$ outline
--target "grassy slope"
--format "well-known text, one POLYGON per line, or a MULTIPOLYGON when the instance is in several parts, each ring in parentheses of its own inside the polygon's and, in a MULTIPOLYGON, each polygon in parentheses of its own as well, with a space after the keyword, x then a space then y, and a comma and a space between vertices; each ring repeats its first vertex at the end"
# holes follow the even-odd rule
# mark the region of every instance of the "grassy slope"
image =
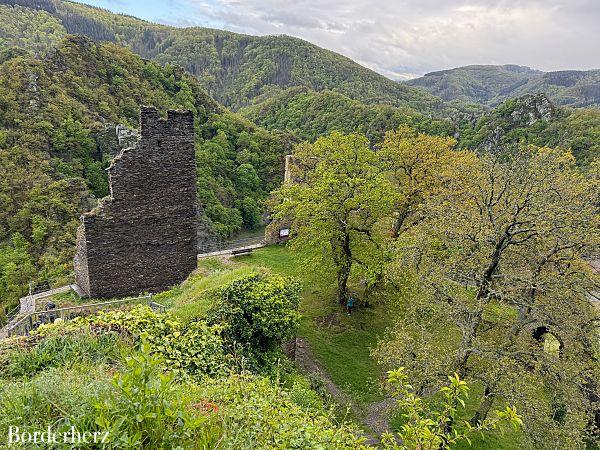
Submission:
MULTIPOLYGON (((333 281, 329 273, 314 273, 302 266, 298 258, 285 247, 271 246, 231 260, 207 259, 200 261, 199 270, 181 287, 158 295, 157 300, 172 307, 172 312, 187 320, 200 316, 211 306, 206 292, 253 270, 266 269, 279 274, 298 277, 304 282, 304 289, 300 306, 302 315, 299 335, 310 343, 313 353, 323 368, 327 370, 333 381, 365 408, 368 404, 383 398, 380 382, 384 375, 382 370, 369 353, 393 319, 384 305, 376 305, 367 309, 357 309, 350 317, 334 302, 333 281), (325 325, 323 318, 328 319, 325 325)), ((510 450, 527 448, 520 434, 509 430, 503 435, 489 435, 485 440, 476 437, 472 448, 510 450)), ((468 402, 465 417, 470 417, 474 411, 473 402, 468 402)), ((398 426, 402 421, 395 417, 391 422, 392 426, 398 426)), ((477 386, 473 386, 473 398, 477 397, 477 386)), ((469 448, 467 444, 456 448, 469 448)))
POLYGON ((382 372, 370 355, 370 350, 376 343, 378 338, 391 323, 382 306, 365 309, 358 309, 349 317, 335 301, 333 280, 325 274, 315 274, 298 264, 293 254, 284 247, 273 246, 236 259, 240 263, 255 266, 262 266, 280 274, 298 277, 305 283, 301 307, 302 319, 299 332, 300 336, 308 340, 315 356, 337 384, 360 403, 376 401, 382 398, 377 381, 382 372))

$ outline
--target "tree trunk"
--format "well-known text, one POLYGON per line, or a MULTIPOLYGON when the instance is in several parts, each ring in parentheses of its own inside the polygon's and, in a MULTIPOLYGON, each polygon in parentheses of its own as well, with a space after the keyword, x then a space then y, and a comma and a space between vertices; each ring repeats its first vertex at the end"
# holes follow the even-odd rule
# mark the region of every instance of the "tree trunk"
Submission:
POLYGON ((349 271, 344 267, 339 267, 338 272, 337 298, 337 299, 340 304, 344 305, 347 300, 347 283, 349 276, 349 271))
POLYGON ((470 424, 473 426, 476 426, 480 424, 486 419, 494 400, 494 395, 488 386, 485 389, 483 398, 480 404, 478 409, 470 420, 470 424))
POLYGON ((398 211, 394 216, 392 227, 392 236, 395 240, 399 237, 401 229, 405 221, 408 216, 408 212, 409 212, 407 207, 404 207, 398 211))
POLYGON ((454 371, 462 378, 466 377, 466 372, 468 360, 473 350, 473 344, 477 336, 483 313, 483 309, 481 308, 471 314, 469 314, 468 323, 469 328, 467 330, 463 329, 461 341, 456 357, 454 365, 454 371))
POLYGON ((343 237, 339 243, 339 254, 337 259, 337 300, 341 305, 345 304, 348 296, 347 285, 352 265, 352 255, 350 245, 350 238, 348 234, 344 233, 343 237))
POLYGON ((490 294, 490 289, 494 275, 498 268, 502 252, 506 248, 505 243, 509 237, 506 233, 497 243, 490 257, 489 263, 482 275, 481 281, 478 287, 477 292, 476 299, 480 304, 478 309, 469 313, 467 318, 468 329, 463 331, 460 347, 457 353, 455 361, 455 370, 461 378, 464 378, 469 357, 472 353, 472 346, 477 336, 482 319, 483 311, 483 304, 488 302, 490 294))

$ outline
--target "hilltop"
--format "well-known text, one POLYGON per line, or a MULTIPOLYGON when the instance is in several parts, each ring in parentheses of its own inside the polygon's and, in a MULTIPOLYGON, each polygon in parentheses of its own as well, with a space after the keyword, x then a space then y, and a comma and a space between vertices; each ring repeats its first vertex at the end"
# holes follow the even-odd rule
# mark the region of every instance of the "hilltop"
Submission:
POLYGON ((546 72, 516 65, 472 65, 458 68, 428 73, 422 77, 407 81, 408 86, 417 86, 447 101, 456 100, 494 106, 508 99, 528 94, 545 93, 554 102, 559 105, 577 107, 600 106, 600 70, 579 71, 573 70, 546 72))
POLYGON ((145 58, 152 59, 162 64, 169 63, 178 64, 197 77, 200 83, 215 100, 233 109, 249 104, 257 96, 274 87, 306 86, 316 91, 330 89, 367 103, 387 103, 397 106, 409 106, 422 111, 435 111, 442 107, 442 100, 418 89, 397 83, 360 65, 348 58, 300 39, 284 35, 272 36, 253 36, 202 27, 178 28, 150 23, 140 19, 81 4, 59 0, 1 0, 0 5, 5 22, 0 28, 5 43, 42 51, 45 46, 50 46, 63 34, 82 34, 94 40, 114 42, 127 47, 145 58), (17 25, 26 21, 39 27, 23 28, 17 25))

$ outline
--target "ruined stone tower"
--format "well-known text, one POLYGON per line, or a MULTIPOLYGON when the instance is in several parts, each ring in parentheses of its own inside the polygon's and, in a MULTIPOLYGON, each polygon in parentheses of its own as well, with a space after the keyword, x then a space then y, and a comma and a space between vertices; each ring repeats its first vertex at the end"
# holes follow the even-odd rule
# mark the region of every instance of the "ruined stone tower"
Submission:
POLYGON ((157 292, 182 282, 197 266, 196 170, 194 152, 194 130, 192 113, 188 111, 169 111, 166 121, 160 118, 157 109, 150 107, 141 107, 141 139, 137 144, 121 152, 114 160, 109 169, 110 197, 103 199, 95 209, 83 215, 77 235, 77 250, 75 261, 76 282, 83 292, 92 297, 119 297, 147 292, 157 292))

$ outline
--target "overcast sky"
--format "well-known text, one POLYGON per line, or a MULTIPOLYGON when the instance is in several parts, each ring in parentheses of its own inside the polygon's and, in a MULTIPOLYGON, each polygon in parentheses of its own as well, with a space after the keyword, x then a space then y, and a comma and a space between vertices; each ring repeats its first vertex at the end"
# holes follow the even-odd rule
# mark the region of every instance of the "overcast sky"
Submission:
POLYGON ((580 69, 600 68, 600 0, 320 0, 112 0, 85 0, 86 3, 129 14, 152 21, 178 26, 198 25, 257 35, 272 34, 286 34, 298 37, 345 55, 391 78, 404 79, 422 75, 427 72, 472 64, 520 64, 543 70, 580 69))

